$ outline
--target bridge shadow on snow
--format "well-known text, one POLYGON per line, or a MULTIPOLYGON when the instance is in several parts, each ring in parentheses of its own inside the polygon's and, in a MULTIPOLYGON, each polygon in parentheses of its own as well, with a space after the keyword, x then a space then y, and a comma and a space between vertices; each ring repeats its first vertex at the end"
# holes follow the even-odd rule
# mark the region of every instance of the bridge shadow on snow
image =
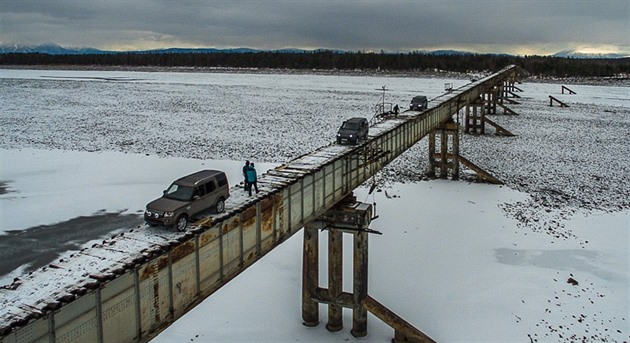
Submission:
POLYGON ((114 233, 143 224, 143 217, 138 214, 125 214, 100 212, 92 216, 82 216, 58 223, 49 225, 43 225, 21 230, 6 231, 6 235, 0 235, 0 276, 4 276, 23 265, 25 274, 51 263, 61 254, 69 250, 77 250, 85 243, 114 233))

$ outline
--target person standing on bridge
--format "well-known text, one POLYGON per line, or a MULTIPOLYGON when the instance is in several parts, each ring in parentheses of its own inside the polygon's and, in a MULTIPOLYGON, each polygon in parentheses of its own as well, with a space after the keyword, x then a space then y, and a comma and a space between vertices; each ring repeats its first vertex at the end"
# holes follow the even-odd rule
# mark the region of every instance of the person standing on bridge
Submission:
POLYGON ((247 189, 250 197, 252 194, 252 185, 255 189, 256 193, 260 193, 257 184, 257 173, 253 162, 249 164, 249 167, 246 174, 247 178, 247 189))
POLYGON ((247 192, 248 188, 248 183, 247 174, 248 168, 249 170, 250 163, 247 159, 242 169, 242 173, 244 178, 244 191, 247 192))

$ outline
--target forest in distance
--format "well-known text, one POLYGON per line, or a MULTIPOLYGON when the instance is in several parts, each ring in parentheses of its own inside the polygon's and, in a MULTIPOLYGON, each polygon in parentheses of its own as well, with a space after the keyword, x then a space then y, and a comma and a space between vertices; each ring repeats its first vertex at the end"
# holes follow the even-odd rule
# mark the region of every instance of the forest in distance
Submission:
POLYGON ((152 67, 247 68, 310 70, 367 70, 389 71, 393 72, 443 70, 463 73, 473 71, 496 71, 508 65, 518 65, 529 74, 550 77, 614 77, 627 78, 630 73, 630 58, 606 59, 587 59, 547 56, 520 56, 493 54, 434 54, 414 52, 406 53, 339 52, 321 51, 295 53, 285 52, 224 52, 202 53, 164 53, 126 52, 107 54, 79 54, 55 55, 40 53, 10 53, 0 54, 0 66, 16 65, 21 66, 105 66, 152 67))

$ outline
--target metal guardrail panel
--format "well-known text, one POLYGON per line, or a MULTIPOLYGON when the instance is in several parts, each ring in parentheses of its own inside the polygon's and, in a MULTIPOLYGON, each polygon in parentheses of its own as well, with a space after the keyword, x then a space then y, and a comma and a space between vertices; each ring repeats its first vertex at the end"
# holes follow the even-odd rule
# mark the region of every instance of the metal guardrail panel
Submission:
POLYGON ((169 283, 168 255, 163 255, 148 263, 142 265, 138 271, 139 275, 140 309, 141 336, 145 336, 150 332, 156 329, 169 315, 169 298, 170 294, 169 283))
POLYGON ((275 241, 275 228, 277 224, 276 213, 280 209, 281 201, 281 195, 275 195, 268 198, 263 199, 260 203, 260 250, 260 254, 271 250, 275 241))
POLYGON ((113 280, 105 285, 101 290, 103 330, 103 338, 106 343, 114 343, 122 341, 133 341, 137 334, 138 329, 136 319, 136 297, 134 283, 134 272, 129 272, 113 280))
POLYGON ((49 315, 39 318, 33 321, 26 326, 22 327, 18 330, 16 330, 13 334, 2 339, 2 343, 18 343, 41 342, 50 342, 49 336, 50 318, 53 315, 49 315))
POLYGON ((202 293, 212 288, 210 287, 221 280, 221 257, 220 241, 218 240, 220 227, 214 227, 200 234, 198 253, 199 257, 199 261, 200 289, 202 293))
POLYGON ((194 240, 185 242, 173 249, 172 258, 172 294, 173 302, 172 306, 175 316, 181 316, 189 305, 195 300, 197 295, 196 274, 197 265, 196 264, 195 244, 194 240), (175 252, 179 255, 177 260, 175 252))
POLYGON ((241 233, 238 229, 238 219, 234 219, 232 224, 237 224, 235 225, 223 225, 221 238, 223 251, 223 276, 228 277, 235 274, 239 271, 241 251, 241 233), (230 229, 230 231, 226 230, 230 229))
POLYGON ((96 293, 92 292, 84 295, 61 309, 55 313, 55 334, 56 342, 61 343, 70 343, 93 342, 98 341, 98 327, 97 314, 95 306, 96 302, 96 293))

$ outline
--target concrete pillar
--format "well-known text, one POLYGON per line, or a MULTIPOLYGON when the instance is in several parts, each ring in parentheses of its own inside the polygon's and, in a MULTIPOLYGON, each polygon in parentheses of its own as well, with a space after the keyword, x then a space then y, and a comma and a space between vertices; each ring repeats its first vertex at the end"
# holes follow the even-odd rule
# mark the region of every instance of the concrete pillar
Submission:
POLYGON ((302 312, 303 324, 309 327, 313 327, 319 325, 319 303, 313 300, 313 296, 319 282, 318 276, 319 274, 319 238, 319 234, 317 228, 311 225, 306 225, 304 229, 303 263, 302 298, 302 312))

